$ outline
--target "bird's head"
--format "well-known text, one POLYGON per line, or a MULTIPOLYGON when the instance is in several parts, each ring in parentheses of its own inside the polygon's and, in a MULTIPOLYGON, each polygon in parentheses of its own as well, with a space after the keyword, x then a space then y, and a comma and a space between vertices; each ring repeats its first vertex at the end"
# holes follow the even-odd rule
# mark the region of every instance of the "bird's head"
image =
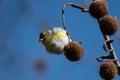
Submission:
POLYGON ((52 32, 51 30, 46 30, 42 32, 41 32, 39 36, 39 42, 42 42, 44 44, 47 42, 51 40, 52 32))

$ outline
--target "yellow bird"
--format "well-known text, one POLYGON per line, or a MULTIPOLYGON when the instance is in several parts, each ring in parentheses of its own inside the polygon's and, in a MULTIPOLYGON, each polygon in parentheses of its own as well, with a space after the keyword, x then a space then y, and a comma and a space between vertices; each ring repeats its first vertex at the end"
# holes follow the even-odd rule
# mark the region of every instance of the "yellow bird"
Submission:
POLYGON ((45 47, 48 52, 55 54, 60 54, 64 52, 64 50, 63 50, 65 45, 66 45, 71 41, 70 37, 69 39, 66 33, 68 33, 63 29, 59 27, 55 27, 55 28, 52 29, 54 30, 44 30, 44 31, 40 33, 39 39, 39 43, 40 41, 45 47))

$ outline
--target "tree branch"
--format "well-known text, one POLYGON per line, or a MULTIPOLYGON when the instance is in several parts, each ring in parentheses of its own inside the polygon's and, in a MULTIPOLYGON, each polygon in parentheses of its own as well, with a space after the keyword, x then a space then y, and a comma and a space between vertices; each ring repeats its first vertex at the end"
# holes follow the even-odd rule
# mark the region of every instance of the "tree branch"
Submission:
POLYGON ((67 28, 66 27, 64 15, 65 7, 70 6, 75 7, 73 8, 81 9, 82 12, 89 12, 89 9, 85 8, 82 7, 74 3, 67 3, 63 5, 62 8, 62 21, 64 29, 67 31, 67 28))
POLYGON ((67 33, 66 33, 68 37, 70 43, 70 39, 71 40, 73 39, 69 36, 69 32, 68 32, 66 27, 64 14, 65 12, 65 7, 70 6, 74 7, 75 8, 81 9, 82 12, 89 12, 89 9, 85 8, 82 7, 74 3, 67 3, 63 5, 62 8, 62 20, 63 26, 67 33))
MULTIPOLYGON (((114 62, 114 65, 115 63, 118 68, 118 73, 120 76, 120 64, 118 60, 115 52, 111 42, 109 42, 105 44, 107 45, 107 46, 110 51, 109 50, 110 56, 109 54, 110 58, 110 59, 114 59, 116 61, 112 61, 114 62)), ((106 35, 103 33, 102 32, 103 38, 104 36, 105 41, 111 41, 108 35, 106 35)), ((97 20, 100 25, 100 20, 98 18, 97 20)))

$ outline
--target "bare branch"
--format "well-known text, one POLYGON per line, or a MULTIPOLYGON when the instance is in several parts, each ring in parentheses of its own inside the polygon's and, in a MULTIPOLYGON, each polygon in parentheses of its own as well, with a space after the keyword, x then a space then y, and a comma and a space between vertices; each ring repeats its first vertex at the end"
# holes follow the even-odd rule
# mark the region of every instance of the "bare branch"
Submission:
POLYGON ((69 32, 68 32, 66 27, 64 14, 65 8, 67 6, 71 6, 75 8, 81 9, 82 12, 89 12, 89 9, 85 8, 82 7, 74 3, 67 3, 63 5, 62 8, 62 20, 63 26, 67 33, 66 33, 68 37, 70 43, 70 39, 73 39, 69 36, 69 32))
POLYGON ((74 3, 67 3, 63 5, 62 8, 62 20, 64 29, 67 30, 65 22, 64 13, 66 5, 67 6, 71 6, 78 9, 81 9, 82 12, 89 12, 89 9, 85 8, 82 7, 74 3))
MULTIPOLYGON (((114 62, 114 65, 115 63, 117 67, 120 67, 120 64, 117 58, 116 54, 112 45, 112 42, 106 42, 106 44, 109 50, 110 55, 110 59, 114 59, 116 61, 112 61, 114 62)), ((103 33, 102 33, 105 40, 106 41, 111 41, 108 35, 107 35, 103 33)), ((99 24, 100 21, 99 18, 98 20, 97 18, 99 24)), ((119 72, 117 73, 120 73, 120 70, 118 70, 119 72)))

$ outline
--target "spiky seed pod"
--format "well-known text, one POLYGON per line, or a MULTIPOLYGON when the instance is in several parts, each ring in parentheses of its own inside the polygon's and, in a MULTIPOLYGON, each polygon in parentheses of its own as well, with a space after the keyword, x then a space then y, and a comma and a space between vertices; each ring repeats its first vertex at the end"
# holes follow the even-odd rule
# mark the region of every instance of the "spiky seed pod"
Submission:
POLYGON ((100 23, 100 28, 103 33, 107 35, 113 35, 116 31, 117 33, 118 27, 119 29, 119 24, 117 19, 114 17, 107 15, 102 18, 101 19, 99 25, 100 23))
POLYGON ((66 53, 64 53, 67 59, 71 61, 77 61, 81 59, 83 55, 83 49, 80 43, 73 41, 72 40, 69 44, 64 47, 64 52, 66 53))
POLYGON ((99 72, 101 77, 106 80, 110 80, 116 77, 117 72, 117 68, 116 65, 109 61, 107 61, 100 66, 100 71, 99 72))
POLYGON ((89 10, 89 11, 92 17, 93 16, 95 18, 100 18, 106 15, 107 13, 108 15, 108 5, 106 1, 107 0, 97 0, 93 1, 94 2, 90 5, 89 10))

